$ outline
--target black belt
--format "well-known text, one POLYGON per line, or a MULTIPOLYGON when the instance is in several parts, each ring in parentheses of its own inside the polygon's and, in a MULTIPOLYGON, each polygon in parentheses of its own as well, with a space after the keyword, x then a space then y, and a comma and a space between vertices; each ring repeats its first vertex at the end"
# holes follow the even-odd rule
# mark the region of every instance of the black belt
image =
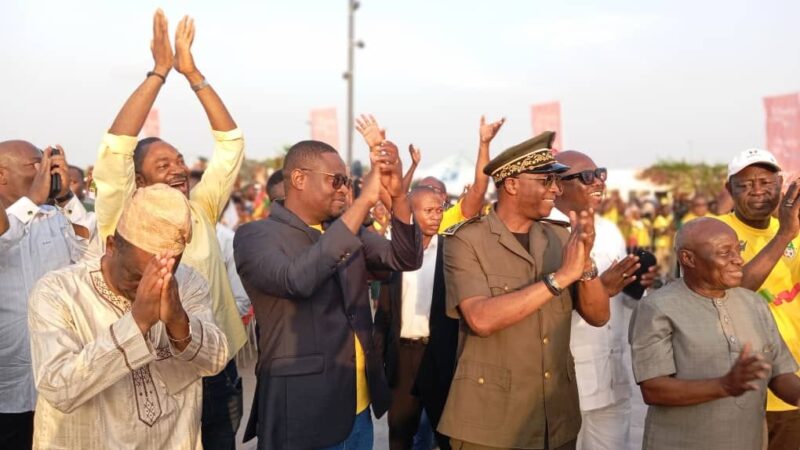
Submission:
POLYGON ((402 345, 411 346, 423 346, 427 345, 429 341, 429 337, 421 337, 419 338, 400 338, 398 342, 402 345))

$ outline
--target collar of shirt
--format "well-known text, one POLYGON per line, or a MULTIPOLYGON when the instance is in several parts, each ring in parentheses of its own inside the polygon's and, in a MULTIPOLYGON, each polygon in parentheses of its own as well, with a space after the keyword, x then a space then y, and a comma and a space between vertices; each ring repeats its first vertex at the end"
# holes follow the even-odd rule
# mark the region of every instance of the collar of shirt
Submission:
POLYGON ((11 216, 12 215, 24 224, 29 223, 33 218, 39 214, 42 214, 48 216, 54 215, 57 211, 55 207, 48 205, 37 205, 28 198, 26 197, 22 197, 6 209, 6 213, 11 216))

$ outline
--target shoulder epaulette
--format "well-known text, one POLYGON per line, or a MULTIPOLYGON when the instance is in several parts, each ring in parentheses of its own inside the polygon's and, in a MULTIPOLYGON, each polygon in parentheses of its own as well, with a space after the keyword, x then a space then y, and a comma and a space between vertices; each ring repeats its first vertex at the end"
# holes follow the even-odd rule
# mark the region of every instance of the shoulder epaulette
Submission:
POLYGON ((447 236, 451 236, 455 234, 461 227, 467 224, 480 220, 482 218, 479 216, 475 216, 465 220, 449 227, 444 230, 441 234, 447 236))

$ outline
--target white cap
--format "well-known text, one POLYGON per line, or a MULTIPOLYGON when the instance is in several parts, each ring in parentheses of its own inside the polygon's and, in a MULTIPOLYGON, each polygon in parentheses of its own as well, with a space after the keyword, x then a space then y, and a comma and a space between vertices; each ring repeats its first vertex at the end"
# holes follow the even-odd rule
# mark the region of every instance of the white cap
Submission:
POLYGON ((776 159, 772 153, 764 149, 755 148, 751 148, 741 152, 729 163, 727 173, 728 178, 738 173, 745 168, 751 165, 758 164, 762 164, 774 167, 776 171, 780 171, 781 169, 776 159))

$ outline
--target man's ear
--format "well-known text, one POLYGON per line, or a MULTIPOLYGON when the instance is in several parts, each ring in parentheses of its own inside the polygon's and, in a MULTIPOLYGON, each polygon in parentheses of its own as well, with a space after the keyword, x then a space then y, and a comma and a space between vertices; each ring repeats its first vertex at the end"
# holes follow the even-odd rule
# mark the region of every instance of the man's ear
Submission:
POLYGON ((143 175, 142 174, 137 172, 135 175, 135 180, 137 189, 138 188, 145 187, 146 185, 146 181, 143 175))
POLYGON ((8 176, 8 169, 5 167, 0 166, 0 185, 7 185, 9 181, 8 176))
POLYGON ((106 242, 105 255, 106 255, 110 257, 113 256, 116 250, 115 245, 114 235, 110 235, 106 238, 106 242))
POLYGON ((678 259, 682 267, 696 268, 696 262, 694 253, 690 250, 684 249, 678 250, 678 259))
POLYGON ((292 188, 296 190, 300 191, 304 190, 308 178, 304 170, 297 169, 293 169, 291 173, 289 178, 292 188))
POLYGON ((506 177, 502 182, 502 187, 508 194, 512 195, 516 195, 518 192, 518 179, 511 177, 506 177))

